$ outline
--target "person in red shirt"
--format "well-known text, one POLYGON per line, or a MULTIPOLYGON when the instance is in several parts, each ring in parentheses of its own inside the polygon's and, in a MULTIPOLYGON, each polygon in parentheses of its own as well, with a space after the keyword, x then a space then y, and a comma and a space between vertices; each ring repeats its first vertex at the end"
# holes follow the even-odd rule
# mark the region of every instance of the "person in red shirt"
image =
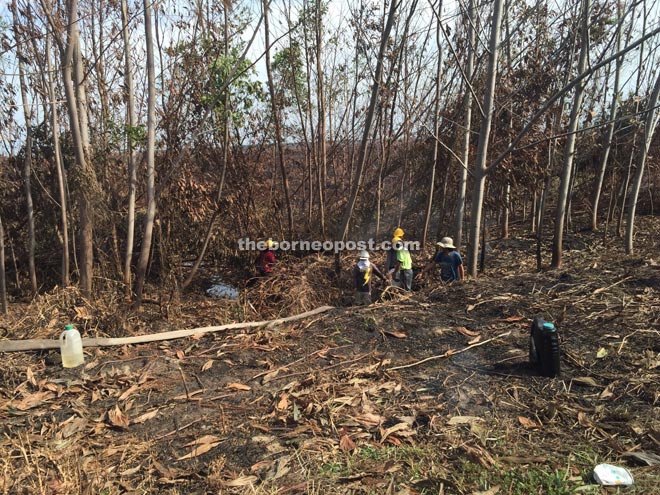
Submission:
POLYGON ((267 276, 271 275, 273 270, 273 266, 276 262, 276 258, 274 252, 274 248, 275 250, 278 245, 269 238, 266 242, 266 248, 260 251, 255 263, 259 272, 260 276, 267 276))

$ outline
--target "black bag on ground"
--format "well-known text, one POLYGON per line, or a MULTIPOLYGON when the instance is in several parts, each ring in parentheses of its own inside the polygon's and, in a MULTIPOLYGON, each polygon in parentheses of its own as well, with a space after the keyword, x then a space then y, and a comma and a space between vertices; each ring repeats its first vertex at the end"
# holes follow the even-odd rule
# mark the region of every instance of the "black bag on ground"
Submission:
POLYGON ((553 323, 545 322, 542 317, 535 317, 531 326, 529 348, 530 362, 542 376, 553 377, 559 376, 560 372, 560 360, 559 339, 557 330, 553 323))

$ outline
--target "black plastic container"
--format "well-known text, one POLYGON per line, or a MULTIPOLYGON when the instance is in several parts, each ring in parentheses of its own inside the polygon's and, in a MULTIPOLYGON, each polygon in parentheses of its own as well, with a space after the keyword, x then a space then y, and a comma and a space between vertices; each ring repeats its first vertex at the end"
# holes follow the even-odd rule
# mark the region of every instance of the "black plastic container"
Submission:
POLYGON ((540 317, 535 317, 532 323, 530 334, 529 352, 530 356, 530 362, 542 376, 553 377, 559 376, 560 372, 560 353, 559 338, 557 330, 553 323, 546 322, 540 317))

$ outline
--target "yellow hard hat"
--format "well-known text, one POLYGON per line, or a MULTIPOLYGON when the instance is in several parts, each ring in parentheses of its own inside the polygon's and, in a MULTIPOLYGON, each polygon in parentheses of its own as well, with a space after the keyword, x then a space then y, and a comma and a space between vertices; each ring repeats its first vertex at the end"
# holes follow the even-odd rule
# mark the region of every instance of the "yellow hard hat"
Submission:
POLYGON ((398 236, 394 236, 392 240, 392 243, 400 242, 402 239, 402 238, 398 236))
POLYGON ((397 237, 402 238, 404 235, 404 230, 399 227, 398 227, 394 230, 393 235, 395 237, 397 237))
POLYGON ((274 241, 270 238, 266 240, 266 244, 267 248, 271 248, 275 245, 274 241))

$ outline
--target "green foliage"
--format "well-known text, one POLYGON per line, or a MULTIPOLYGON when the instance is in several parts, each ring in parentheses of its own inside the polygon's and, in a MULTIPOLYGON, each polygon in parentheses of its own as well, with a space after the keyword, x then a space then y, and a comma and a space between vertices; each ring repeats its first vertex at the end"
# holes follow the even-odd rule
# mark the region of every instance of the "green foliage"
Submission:
POLYGON ((309 97, 306 86, 306 79, 302 57, 302 50, 299 42, 293 39, 289 46, 275 53, 272 66, 278 90, 277 98, 280 106, 293 106, 297 100, 302 107, 306 106, 309 97))

